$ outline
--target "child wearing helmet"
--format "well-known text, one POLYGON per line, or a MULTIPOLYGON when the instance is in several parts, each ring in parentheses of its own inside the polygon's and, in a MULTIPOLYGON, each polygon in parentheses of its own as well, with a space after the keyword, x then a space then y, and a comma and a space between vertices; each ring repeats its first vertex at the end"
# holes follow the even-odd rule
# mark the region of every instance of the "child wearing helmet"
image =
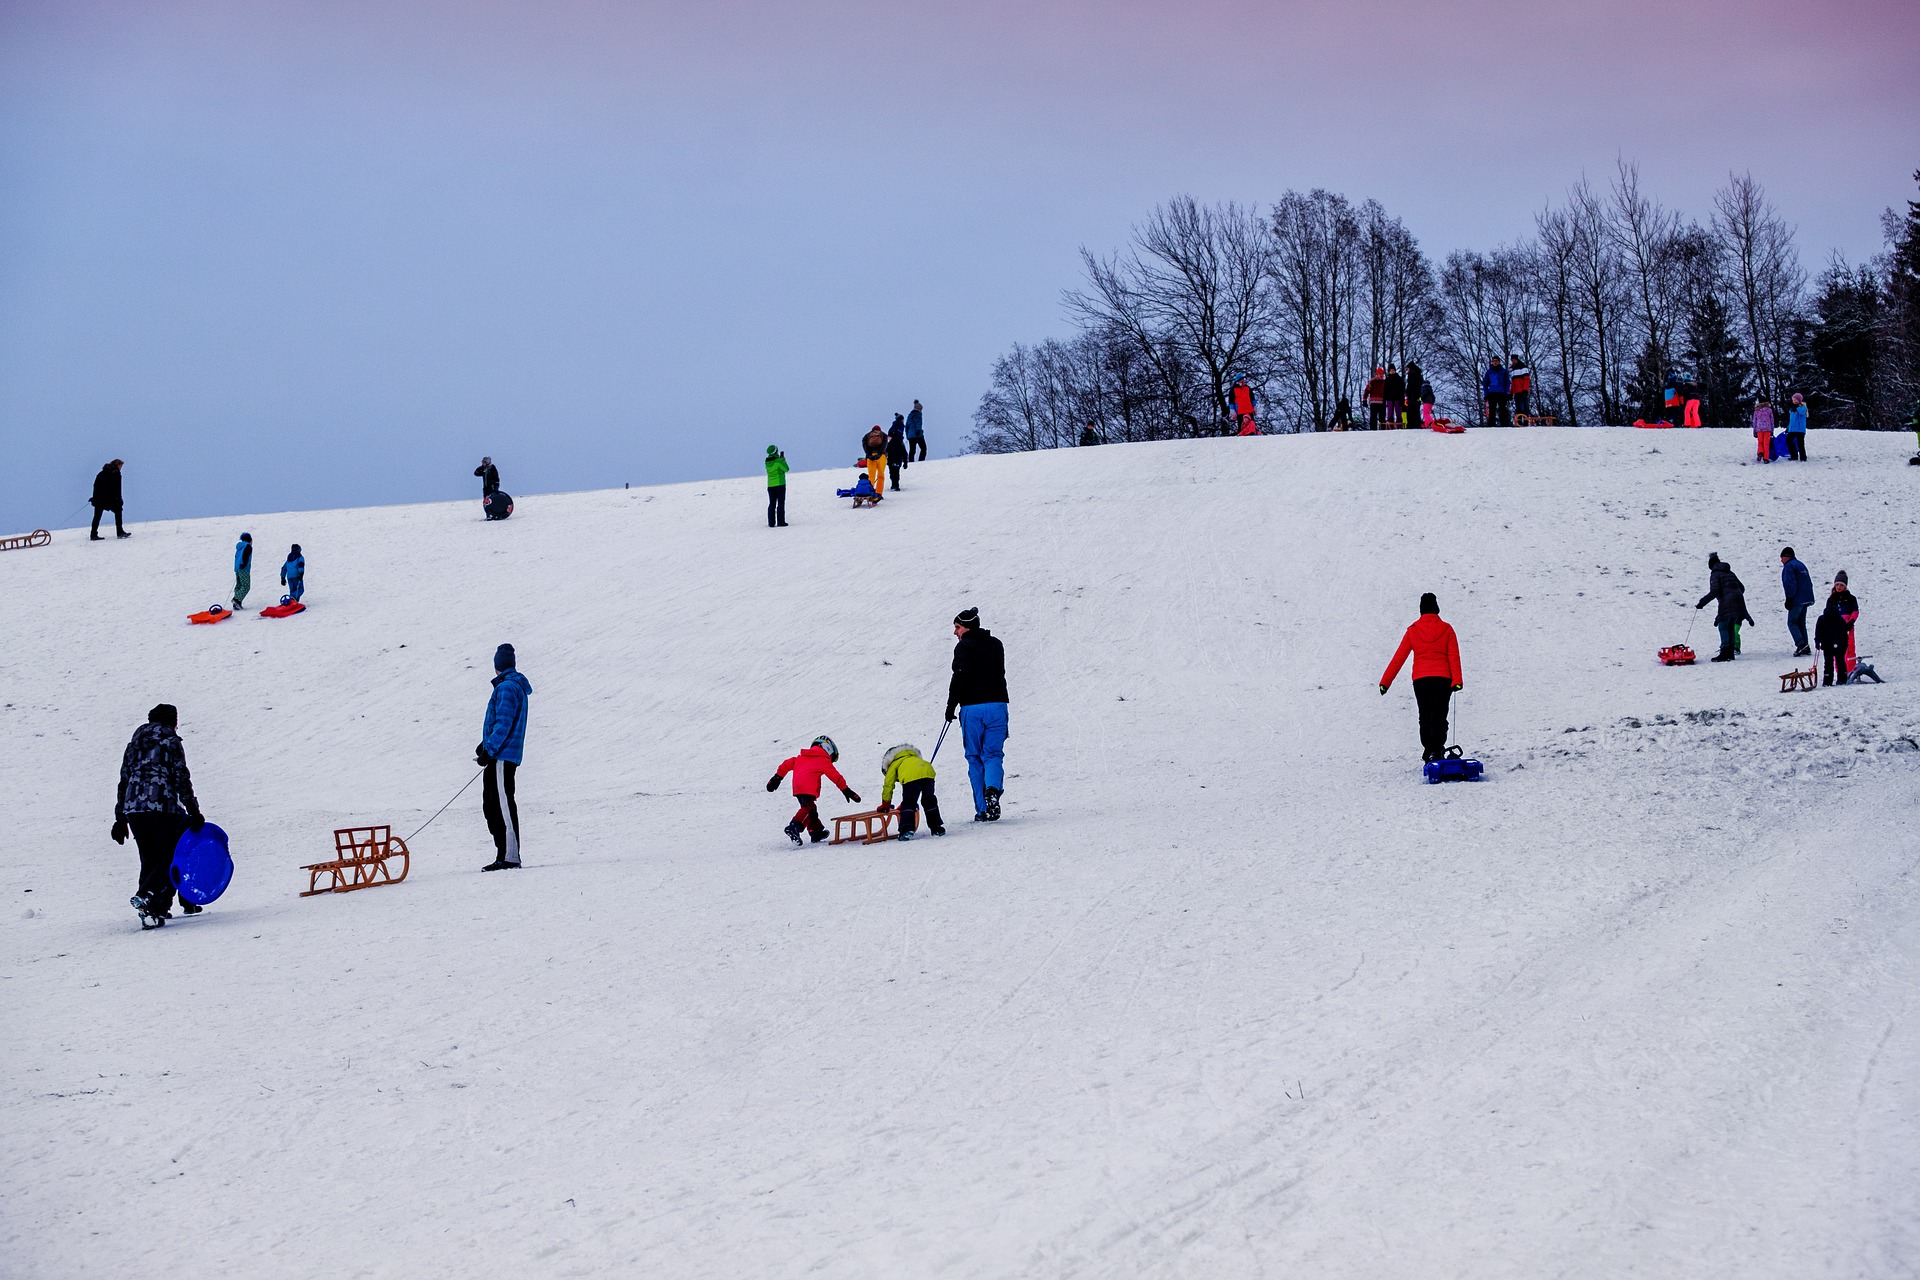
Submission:
POLYGON ((816 810, 823 777, 835 783, 849 802, 860 803, 860 796, 851 790, 835 767, 839 752, 831 739, 823 734, 801 753, 782 762, 765 787, 769 793, 777 791, 784 775, 792 774, 792 793, 800 807, 784 830, 796 846, 802 846, 801 832, 804 828, 816 844, 828 834, 816 810))
POLYGON ((932 765, 921 757, 915 746, 903 744, 889 749, 883 756, 883 790, 880 812, 892 809, 892 796, 897 783, 903 787, 899 813, 899 840, 908 840, 916 831, 918 809, 924 805, 929 831, 936 836, 944 836, 945 830, 934 789, 935 771, 932 765))

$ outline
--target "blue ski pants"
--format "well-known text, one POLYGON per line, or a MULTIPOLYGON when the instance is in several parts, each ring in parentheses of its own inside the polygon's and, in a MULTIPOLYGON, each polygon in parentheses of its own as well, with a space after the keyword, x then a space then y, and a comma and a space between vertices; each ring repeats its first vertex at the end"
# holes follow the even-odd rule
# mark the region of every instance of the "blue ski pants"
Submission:
POLYGON ((1004 790, 1003 750, 1008 731, 1008 704, 1003 702, 965 705, 958 710, 976 814, 986 811, 986 789, 1004 790))

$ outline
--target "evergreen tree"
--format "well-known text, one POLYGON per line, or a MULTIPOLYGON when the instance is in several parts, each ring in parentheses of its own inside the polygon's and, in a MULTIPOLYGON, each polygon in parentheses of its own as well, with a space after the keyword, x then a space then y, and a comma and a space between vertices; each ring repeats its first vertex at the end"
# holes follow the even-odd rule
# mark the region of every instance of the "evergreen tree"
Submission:
POLYGON ((1664 353, 1650 337, 1642 349, 1626 387, 1626 397, 1639 419, 1651 422, 1670 416, 1665 406, 1665 391, 1674 373, 1664 353))
POLYGON ((1803 381, 1815 419, 1825 425, 1878 429, 1886 426, 1887 411, 1877 379, 1884 306, 1880 284, 1870 266, 1850 267, 1837 259, 1820 279, 1816 287, 1803 381))
POLYGON ((1691 369, 1700 400, 1703 426, 1715 427, 1745 425, 1744 407, 1751 394, 1751 367, 1744 357, 1744 348, 1734 331, 1730 309, 1716 292, 1702 292, 1687 319, 1688 344, 1682 360, 1691 369))
MULTIPOLYGON (((1920 200, 1908 200, 1905 219, 1896 219, 1889 210, 1885 225, 1889 248, 1885 304, 1880 325, 1880 379, 1882 392, 1896 422, 1903 420, 1913 402, 1920 399, 1920 200)), ((1913 175, 1920 184, 1920 170, 1913 175)))

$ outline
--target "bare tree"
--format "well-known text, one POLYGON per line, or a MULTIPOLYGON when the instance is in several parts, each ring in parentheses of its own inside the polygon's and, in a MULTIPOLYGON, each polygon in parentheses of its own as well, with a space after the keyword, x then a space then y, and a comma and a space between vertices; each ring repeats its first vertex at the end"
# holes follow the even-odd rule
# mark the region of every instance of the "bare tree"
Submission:
POLYGON ((1749 175, 1731 176, 1728 186, 1715 195, 1714 229, 1725 245, 1737 288, 1743 335, 1761 396, 1775 400, 1785 392, 1784 379, 1792 367, 1792 332, 1801 310, 1806 275, 1798 260, 1792 231, 1770 205, 1760 184, 1749 175))
MULTIPOLYGON (((1553 381, 1557 386, 1559 403, 1556 407, 1570 425, 1579 425, 1578 388, 1590 336, 1585 313, 1578 303, 1577 242, 1571 216, 1563 210, 1548 210, 1536 216, 1537 247, 1530 261, 1533 291, 1542 306, 1553 341, 1553 381)), ((1544 390, 1548 380, 1536 373, 1536 384, 1544 390)))
POLYGON ((1605 204, 1583 178, 1569 193, 1569 222, 1572 236, 1574 279, 1590 337, 1593 360, 1593 391, 1603 425, 1622 424, 1623 377, 1622 322, 1627 303, 1625 274, 1610 227, 1605 204))
POLYGON ((1275 206, 1271 216, 1272 244, 1269 264, 1280 331, 1292 352, 1304 402, 1303 418, 1312 430, 1327 430, 1338 398, 1346 392, 1351 375, 1350 332, 1360 240, 1359 222, 1346 198, 1318 189, 1308 194, 1288 191, 1275 206))
POLYGON ((1654 353, 1657 374, 1663 378, 1672 366, 1674 332, 1677 326, 1677 274, 1675 270, 1674 243, 1679 231, 1679 218, 1642 193, 1638 165, 1620 161, 1613 191, 1612 219, 1609 230, 1616 250, 1630 277, 1634 303, 1637 308, 1644 348, 1654 353))

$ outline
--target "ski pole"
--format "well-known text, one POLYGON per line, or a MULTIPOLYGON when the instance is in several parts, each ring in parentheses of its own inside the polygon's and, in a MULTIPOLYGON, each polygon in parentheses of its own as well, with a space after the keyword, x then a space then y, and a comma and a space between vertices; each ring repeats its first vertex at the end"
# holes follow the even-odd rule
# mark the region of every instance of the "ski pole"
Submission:
POLYGON ((927 762, 931 765, 933 761, 937 756, 940 747, 943 742, 948 730, 951 726, 952 721, 949 720, 944 722, 932 754, 927 762))
POLYGON ((438 811, 410 835, 406 837, 406 842, 410 845, 413 839, 439 816, 485 772, 483 767, 475 773, 438 811))

